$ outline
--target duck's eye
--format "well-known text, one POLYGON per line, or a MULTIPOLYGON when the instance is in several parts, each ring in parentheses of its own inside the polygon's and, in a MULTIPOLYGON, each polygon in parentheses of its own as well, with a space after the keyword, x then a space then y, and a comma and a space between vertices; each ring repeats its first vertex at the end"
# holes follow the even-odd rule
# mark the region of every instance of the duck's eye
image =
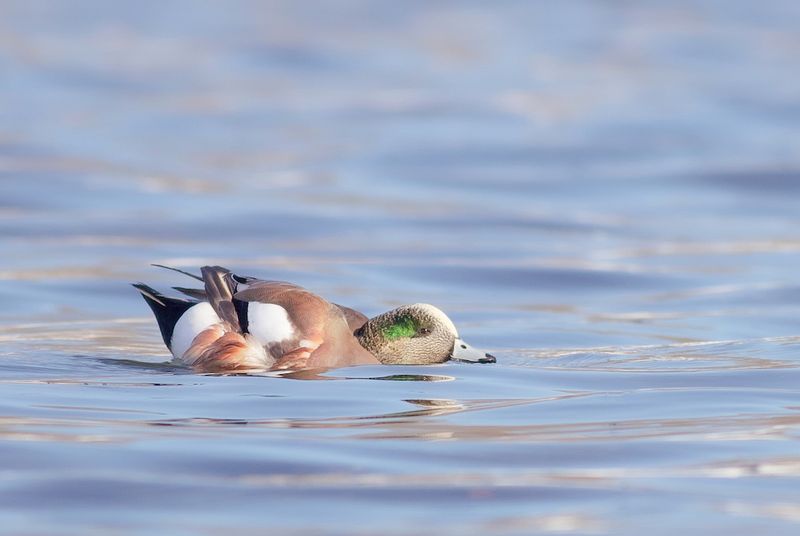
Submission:
POLYGON ((418 329, 416 336, 420 337, 421 336, 425 336, 431 333, 431 330, 423 327, 418 329))

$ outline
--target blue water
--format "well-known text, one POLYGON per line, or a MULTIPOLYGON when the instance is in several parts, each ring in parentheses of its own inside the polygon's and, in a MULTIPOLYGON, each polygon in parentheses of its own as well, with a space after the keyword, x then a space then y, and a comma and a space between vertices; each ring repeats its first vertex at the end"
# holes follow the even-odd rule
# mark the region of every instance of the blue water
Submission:
POLYGON ((9 534, 535 534, 796 534, 800 527, 800 99, 800 3, 786 1, 570 2, 419 2, 3 2, 0 7, 0 526, 9 534), (375 366, 333 370, 316 377, 198 375, 170 364, 149 310, 128 283, 142 280, 164 289, 187 281, 149 266, 153 261, 193 269, 204 263, 222 264, 242 273, 297 282, 330 299, 373 315, 403 303, 432 302, 450 314, 465 340, 498 356, 497 365, 375 366))

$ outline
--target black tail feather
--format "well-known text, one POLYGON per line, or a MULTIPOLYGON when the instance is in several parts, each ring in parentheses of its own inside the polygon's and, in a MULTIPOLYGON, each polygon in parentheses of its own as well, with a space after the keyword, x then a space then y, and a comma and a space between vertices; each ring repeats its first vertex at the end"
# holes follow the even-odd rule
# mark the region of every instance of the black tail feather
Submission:
POLYGON ((143 283, 132 284, 141 294, 153 312, 155 316, 161 332, 163 340, 166 346, 171 349, 171 341, 174 328, 181 316, 191 307, 198 303, 197 301, 179 298, 165 296, 156 290, 143 283))
POLYGON ((200 281, 204 281, 202 277, 183 270, 177 268, 164 265, 155 263, 151 264, 151 266, 157 267, 177 272, 182 274, 193 278, 200 281))
POLYGON ((202 301, 208 301, 208 297, 206 291, 203 289, 196 289, 184 287, 174 286, 173 289, 192 298, 202 301))

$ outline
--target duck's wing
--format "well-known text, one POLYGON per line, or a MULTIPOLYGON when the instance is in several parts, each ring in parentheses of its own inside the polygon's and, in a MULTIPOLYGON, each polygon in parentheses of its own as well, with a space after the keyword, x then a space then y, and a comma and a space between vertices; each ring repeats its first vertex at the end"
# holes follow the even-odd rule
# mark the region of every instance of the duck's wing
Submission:
MULTIPOLYGON (((368 321, 368 317, 356 310, 339 304, 333 303, 332 305, 339 308, 343 314, 347 322, 351 332, 354 332, 363 326, 368 321)), ((203 301, 208 301, 208 296, 205 289, 200 289, 174 286, 173 289, 196 300, 203 301)), ((261 283, 266 283, 273 284, 280 283, 282 289, 286 290, 291 287, 302 288, 295 285, 283 282, 273 282, 261 281, 261 283)), ((239 277, 234 274, 234 280, 239 281, 239 277)), ((234 305, 237 305, 236 300, 234 300, 234 305)), ((276 287, 274 291, 279 290, 276 287)))
MULTIPOLYGON (((346 320, 342 310, 300 286, 282 281, 268 281, 255 278, 239 276, 220 266, 203 266, 201 270, 204 289, 173 287, 179 291, 202 302, 208 302, 213 310, 226 325, 222 333, 235 333, 252 345, 257 344, 276 360, 283 360, 284 364, 292 363, 291 368, 296 368, 324 343, 331 324, 335 325, 338 318, 346 320)), ((195 361, 207 368, 213 363, 214 352, 221 353, 222 343, 206 343, 195 361)), ((349 310, 354 318, 359 313, 349 310)))
POLYGON ((360 327, 367 318, 351 309, 338 306, 295 284, 279 281, 250 280, 248 284, 234 294, 234 301, 243 304, 238 307, 240 319, 246 317, 246 330, 268 348, 277 360, 273 368, 280 369, 297 369, 309 366, 337 366, 359 362, 372 362, 375 358, 360 346, 353 335, 352 323, 360 327))
POLYGON ((231 331, 242 333, 242 328, 236 308, 233 301, 233 297, 237 290, 238 283, 233 279, 232 274, 229 270, 219 266, 202 266, 201 271, 202 277, 204 284, 206 297, 212 308, 223 321, 228 323, 231 331))
POLYGON ((243 329, 254 336, 266 346, 279 344, 283 347, 295 345, 314 349, 323 341, 325 330, 332 314, 332 305, 319 296, 295 284, 279 281, 268 281, 254 280, 233 295, 233 299, 236 303, 243 329))
POLYGON ((239 276, 220 266, 203 266, 199 277, 179 269, 161 266, 203 281, 204 289, 174 287, 194 299, 168 298, 144 285, 137 286, 155 313, 165 341, 175 357, 203 372, 243 371, 270 367, 281 370, 341 366, 364 363, 378 363, 373 355, 360 345, 352 333, 367 321, 366 317, 353 309, 331 303, 298 285, 282 281, 267 281, 239 276))

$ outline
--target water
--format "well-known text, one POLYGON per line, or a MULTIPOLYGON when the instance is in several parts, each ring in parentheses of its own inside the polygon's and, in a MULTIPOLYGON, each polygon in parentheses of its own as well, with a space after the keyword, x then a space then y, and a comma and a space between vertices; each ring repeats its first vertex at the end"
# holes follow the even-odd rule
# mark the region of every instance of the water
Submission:
POLYGON ((800 276, 800 138, 799 5, 793 1, 742 2, 243 2, 204 5, 194 2, 3 2, 0 11, 0 393, 0 520, 9 534, 532 534, 797 534, 800 522, 800 276), (150 311, 127 283, 142 280, 164 289, 187 281, 147 266, 154 261, 190 268, 214 262, 251 275, 291 280, 371 315, 405 302, 430 301, 449 313, 467 341, 498 356, 497 365, 377 366, 333 370, 317 377, 205 376, 169 365, 150 311))

